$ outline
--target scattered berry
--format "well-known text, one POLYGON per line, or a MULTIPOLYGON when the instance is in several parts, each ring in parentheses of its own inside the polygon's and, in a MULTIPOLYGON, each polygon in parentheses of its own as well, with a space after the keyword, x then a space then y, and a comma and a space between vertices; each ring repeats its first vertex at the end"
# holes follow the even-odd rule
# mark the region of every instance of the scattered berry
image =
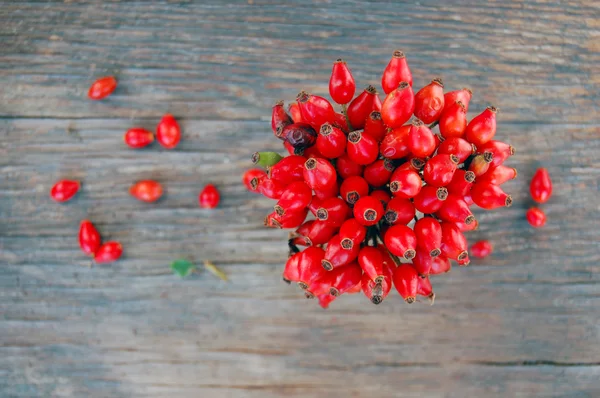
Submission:
POLYGON ((108 263, 113 262, 117 260, 121 257, 122 253, 122 247, 119 242, 111 241, 112 242, 107 242, 101 245, 96 252, 93 260, 97 263, 108 263))
POLYGON ((101 244, 101 238, 99 233, 92 223, 88 220, 83 220, 80 224, 79 236, 78 236, 80 248, 86 255, 90 256, 94 256, 98 250, 101 244))
POLYGON ((220 195, 216 187, 211 184, 207 184, 199 194, 199 203, 200 207, 204 208, 208 208, 212 209, 218 206, 220 199, 220 195))
POLYGON ((73 198, 80 188, 80 182, 73 180, 60 180, 51 188, 50 195, 52 199, 58 202, 64 202, 68 201, 73 198))
POLYGON ((489 241, 485 240, 481 240, 476 242, 472 245, 470 249, 470 253, 473 257, 482 258, 486 257, 492 254, 493 250, 493 246, 492 245, 489 241))
POLYGON ((552 192, 552 183, 547 169, 543 168, 539 168, 536 172, 533 177, 530 184, 530 192, 533 200, 539 203, 544 203, 548 201, 551 196, 552 192))
POLYGON ((152 180, 144 180, 136 183, 130 187, 129 191, 130 195, 141 201, 147 202, 149 203, 157 201, 161 197, 163 193, 163 189, 160 183, 152 180))
POLYGON ((117 80, 112 76, 107 76, 98 79, 93 83, 89 89, 88 93, 88 97, 93 100, 99 100, 109 96, 116 89, 117 85, 117 80))
POLYGON ((526 212, 526 216, 527 220, 532 227, 536 228, 543 227, 546 223, 547 218, 546 217, 545 213, 540 209, 536 207, 532 207, 526 212))
POLYGON ((173 116, 169 114, 165 114, 157 126, 156 140, 165 148, 168 149, 172 149, 176 147, 181 139, 181 135, 180 128, 177 122, 173 116))

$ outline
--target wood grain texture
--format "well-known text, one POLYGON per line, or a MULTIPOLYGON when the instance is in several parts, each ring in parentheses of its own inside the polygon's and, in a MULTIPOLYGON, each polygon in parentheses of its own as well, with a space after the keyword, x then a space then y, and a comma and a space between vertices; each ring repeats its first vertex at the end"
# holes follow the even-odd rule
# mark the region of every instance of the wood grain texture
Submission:
POLYGON ((598 66, 600 59, 600 7, 597 2, 460 2, 443 7, 430 0, 415 5, 392 2, 229 2, 3 2, 0 14, 0 397, 301 397, 322 395, 436 397, 595 397, 600 395, 600 200, 600 102, 598 66), (347 58, 360 86, 375 82, 394 48, 406 51, 418 86, 440 73, 450 88, 473 87, 472 115, 490 102, 500 106, 499 135, 518 149, 510 164, 519 170, 519 179, 506 184, 516 203, 509 209, 476 214, 482 226, 469 239, 492 239, 497 252, 490 258, 434 279, 437 304, 406 306, 396 294, 377 307, 358 295, 340 298, 325 311, 279 280, 285 253, 285 231, 263 229, 262 218, 273 203, 245 191, 239 181, 253 151, 279 148, 268 127, 270 105, 278 98, 292 99, 301 88, 324 94, 332 59, 347 58), (123 132, 134 124, 152 129, 166 110, 180 118, 184 136, 178 150, 128 150, 122 142, 123 132), (126 251, 122 261, 89 269, 75 242, 80 219, 91 218, 106 238, 121 240, 126 251), (526 184, 540 163, 551 170, 555 195, 544 207, 550 220, 546 228, 534 232, 523 218, 530 203, 526 184), (182 281, 172 275, 167 264, 176 257, 214 261, 230 276, 227 284, 204 272, 182 281), (131 199, 126 192, 131 182, 151 177, 166 184, 166 196, 151 206, 131 199), (47 195, 52 182, 66 176, 83 180, 83 191, 67 205, 52 204, 47 195), (121 81, 115 95, 100 103, 84 100, 92 78, 114 72, 121 81), (215 212, 197 208, 197 194, 208 181, 219 185, 223 203, 215 212))

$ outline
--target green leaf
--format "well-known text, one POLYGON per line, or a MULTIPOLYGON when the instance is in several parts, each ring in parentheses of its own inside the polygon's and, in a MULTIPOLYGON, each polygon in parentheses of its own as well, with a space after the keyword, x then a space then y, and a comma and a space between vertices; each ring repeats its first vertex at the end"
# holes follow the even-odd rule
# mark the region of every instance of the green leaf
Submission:
POLYGON ((174 261, 173 261, 170 266, 174 273, 178 275, 183 278, 184 278, 190 274, 195 270, 195 267, 193 263, 187 260, 183 259, 179 259, 174 261))

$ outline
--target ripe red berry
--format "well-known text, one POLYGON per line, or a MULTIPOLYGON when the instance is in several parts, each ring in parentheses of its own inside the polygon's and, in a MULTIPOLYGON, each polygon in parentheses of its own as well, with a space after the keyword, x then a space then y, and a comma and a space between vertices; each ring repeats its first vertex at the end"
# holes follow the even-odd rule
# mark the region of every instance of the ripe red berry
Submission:
POLYGON ((282 182, 271 178, 265 177, 256 177, 251 180, 251 185, 255 191, 259 193, 268 198, 278 200, 281 196, 285 190, 288 184, 282 182))
POLYGON ((309 94, 303 91, 298 94, 296 100, 301 112, 302 118, 305 122, 310 124, 317 132, 324 123, 333 123, 335 120, 335 111, 332 105, 325 98, 318 96, 309 94))
POLYGON ((120 243, 115 241, 112 241, 102 244, 95 253, 94 260, 97 263, 109 263, 115 261, 121 257, 122 253, 122 247, 120 243))
POLYGON ((345 221, 340 228, 339 233, 342 247, 346 247, 351 248, 355 245, 360 245, 366 237, 366 227, 361 224, 354 218, 350 218, 345 221))
POLYGON ((369 164, 375 161, 379 154, 379 145, 372 137, 359 131, 353 131, 348 136, 348 140, 346 150, 349 158, 358 164, 363 165, 369 164))
POLYGON ((409 142, 409 137, 411 125, 403 126, 392 130, 386 134, 380 144, 379 149, 380 153, 385 157, 389 159, 398 159, 406 157, 410 153, 409 142))
POLYGON ((504 183, 517 177, 517 169, 501 165, 498 166, 493 168, 490 167, 488 171, 477 179, 478 183, 490 183, 496 185, 500 185, 504 183))
POLYGON ((467 126, 467 122, 466 109, 463 103, 458 101, 447 105, 441 115, 439 121, 439 129, 441 134, 444 138, 459 137, 459 138, 463 136, 467 126))
POLYGON ((156 139, 164 148, 171 149, 175 148, 178 144, 181 138, 181 133, 179 125, 175 119, 171 114, 165 114, 162 118, 157 127, 156 139))
POLYGON ((328 309, 331 302, 335 301, 337 297, 330 294, 324 294, 317 296, 317 297, 319 304, 323 309, 328 309))
POLYGON ((463 234, 455 224, 450 222, 441 222, 442 234, 441 250, 443 255, 448 258, 460 261, 464 259, 468 256, 467 249, 467 241, 463 234))
POLYGON ((370 196, 366 196, 361 198, 355 203, 353 211, 354 217, 359 223, 365 226, 370 226, 374 225, 383 217, 384 213, 384 208, 380 200, 374 197, 370 196))
POLYGON ((297 103, 293 102, 295 103, 291 103, 288 107, 288 111, 291 117, 293 123, 298 123, 303 122, 303 121, 300 109, 297 103))
POLYGON ((390 179, 390 183, 389 187, 391 192, 394 197, 407 198, 414 198, 422 190, 422 180, 418 173, 412 170, 396 169, 393 173, 390 179))
POLYGON ((94 256, 98 250, 101 244, 101 238, 99 233, 93 224, 88 220, 83 220, 80 224, 80 228, 78 237, 81 250, 87 255, 94 256))
POLYGON ((334 227, 340 227, 342 224, 348 217, 350 213, 350 209, 344 200, 338 197, 331 197, 326 199, 321 203, 321 207, 317 211, 316 216, 318 220, 325 222, 334 227))
POLYGON ((332 226, 326 222, 324 222, 317 220, 310 220, 303 223, 295 232, 292 236, 294 244, 306 246, 319 245, 327 243, 333 236, 337 232, 337 228, 332 226))
POLYGON ((274 211, 265 217, 264 226, 274 228, 285 229, 292 228, 296 228, 300 226, 304 221, 308 212, 308 208, 295 212, 287 212, 281 216, 274 211))
POLYGON ((540 209, 536 207, 531 207, 526 213, 526 217, 528 222, 532 227, 537 228, 542 227, 546 224, 547 218, 544 212, 540 209))
POLYGON ((427 297, 430 303, 430 305, 433 305, 435 298, 435 294, 432 287, 430 279, 427 275, 426 277, 422 277, 418 278, 418 282, 417 293, 420 296, 427 297))
POLYGON ((470 251, 470 252, 473 257, 482 258, 486 257, 492 254, 493 250, 493 246, 492 245, 489 241, 485 240, 481 240, 476 242, 471 246, 470 251))
POLYGON ((434 257, 432 257, 428 251, 418 246, 417 248, 415 257, 411 261, 413 266, 417 272, 421 276, 425 276, 430 274, 431 269, 433 262, 434 257))
POLYGON ((392 272, 393 268, 390 266, 386 266, 388 267, 384 267, 384 279, 376 282, 372 279, 365 273, 363 275, 361 281, 361 287, 363 292, 368 299, 374 304, 379 304, 386 298, 390 291, 392 286, 392 279, 393 275, 392 272))
POLYGON ((264 170, 260 169, 248 169, 243 175, 242 181, 245 186, 249 191, 253 192, 258 193, 252 185, 251 183, 254 178, 260 179, 261 178, 266 178, 267 174, 264 170))
POLYGON ((328 158, 337 158, 345 153, 347 138, 343 131, 338 128, 334 127, 331 124, 327 123, 322 125, 316 143, 317 148, 322 155, 328 158))
MULTIPOLYGON (((208 208, 212 209, 218 206, 220 199, 220 195, 216 187, 211 184, 207 184, 199 194, 199 203, 200 207, 204 208, 208 208)), ((309 201, 310 199, 310 191, 309 193, 309 201)))
POLYGON ((303 181, 304 179, 303 172, 304 174, 304 164, 306 161, 305 157, 297 155, 292 155, 285 157, 269 169, 269 175, 271 179, 275 180, 287 185, 295 181, 303 181))
POLYGON ((375 190, 371 192, 370 196, 380 201, 380 203, 384 206, 388 205, 387 204, 391 199, 391 197, 389 193, 384 190, 380 189, 379 190, 375 190))
POLYGON ((423 217, 416 222, 413 228, 417 241, 417 248, 425 251, 430 257, 435 257, 441 254, 440 246, 441 248, 442 232, 441 225, 437 220, 432 217, 423 217))
POLYGON ((324 250, 318 247, 312 246, 314 247, 309 247, 300 253, 301 255, 298 261, 298 284, 303 290, 307 289, 312 282, 324 276, 325 272, 321 266, 321 262, 325 255, 324 250))
POLYGON ((335 127, 341 130, 346 134, 349 132, 349 129, 345 114, 340 113, 336 113, 335 116, 335 121, 331 124, 335 127))
POLYGON ((451 264, 448 258, 442 255, 435 257, 432 260, 431 268, 429 274, 432 275, 436 275, 449 272, 451 269, 451 264))
POLYGON ((435 214, 442 220, 450 222, 461 222, 469 225, 476 221, 473 214, 466 203, 461 196, 450 194, 444 202, 441 208, 435 214))
POLYGON ((412 221, 415 216, 415 209, 411 201, 408 199, 396 197, 389 201, 387 205, 386 210, 384 217, 386 222, 391 225, 401 224, 405 225, 412 221))
POLYGON ((552 194, 552 183, 547 169, 543 168, 539 168, 534 175, 531 181, 530 186, 530 192, 533 200, 539 203, 544 203, 548 201, 552 194))
POLYGON ((478 177, 481 176, 487 172, 493 159, 493 156, 491 152, 484 152, 486 153, 481 153, 475 156, 472 160, 469 166, 469 171, 473 172, 477 178, 478 177))
MULTIPOLYGON (((297 212, 302 210, 308 206, 312 199, 312 190, 304 181, 296 181, 287 186, 285 190, 274 207, 274 209, 279 216, 283 215, 287 212, 297 212)), ((201 207, 205 207, 211 208, 217 206, 210 206, 211 203, 206 203, 206 207, 201 202, 201 207)), ((216 193, 216 189, 212 185, 208 185, 203 192, 204 193, 210 186, 216 193)), ((205 199, 210 202, 212 199, 207 196, 205 199)), ((218 203, 218 196, 216 201, 218 203)))
POLYGON ((299 271, 299 267, 300 261, 302 257, 302 252, 296 252, 298 253, 291 254, 288 258, 284 267, 283 275, 282 276, 284 281, 288 283, 293 282, 297 282, 300 280, 299 271))
POLYGON ((433 186, 440 187, 448 185, 451 181, 457 168, 458 159, 455 155, 440 154, 433 157, 426 162, 423 172, 423 177, 426 183, 433 186))
POLYGON ((468 111, 469 103, 472 97, 472 91, 467 88, 462 88, 464 89, 452 91, 444 94, 445 107, 456 102, 457 101, 461 101, 464 106, 466 111, 468 111))
POLYGON ((293 123, 292 119, 287 113, 284 108, 284 101, 278 101, 272 108, 272 115, 271 124, 272 130, 275 136, 283 140, 285 138, 278 135, 283 132, 283 128, 288 125, 293 123))
POLYGON ((414 101, 414 94, 411 86, 403 80, 396 89, 392 91, 388 94, 383 102, 381 110, 382 121, 390 128, 395 128, 400 127, 409 120, 413 113, 415 104, 414 101))
POLYGON ((424 123, 426 124, 430 124, 438 120, 444 108, 444 104, 445 100, 443 90, 443 83, 441 78, 435 78, 432 82, 424 87, 415 94, 415 102, 414 115, 424 123))
POLYGON ((483 145, 478 147, 478 151, 481 153, 489 152, 493 154, 493 159, 489 167, 496 167, 500 165, 510 156, 514 155, 515 151, 514 147, 508 144, 498 141, 491 140, 483 145))
POLYGON ((108 76, 97 79, 90 87, 88 93, 88 97, 93 100, 99 100, 104 98, 108 96, 113 93, 117 86, 117 80, 112 76, 108 76))
POLYGON ((381 102, 377 94, 377 90, 372 86, 368 86, 364 91, 355 98, 349 105, 347 111, 347 115, 351 125, 355 130, 364 128, 366 120, 372 111, 381 111, 381 102))
POLYGON ((384 259, 382 253, 378 248, 370 246, 364 246, 360 251, 358 255, 358 262, 361 268, 368 277, 374 281, 379 282, 383 280, 384 276, 384 269, 387 267, 384 263, 384 259))
POLYGON ((340 187, 340 193, 343 199, 348 203, 352 205, 356 203, 361 197, 366 197, 369 193, 369 185, 365 179, 359 176, 351 176, 343 181, 340 187))
POLYGON ((512 197, 504 192, 500 187, 489 183, 480 183, 476 182, 472 185, 471 192, 471 196, 475 204, 482 208, 489 210, 504 206, 508 207, 512 205, 512 197))
POLYGON ((356 89, 355 81, 346 63, 342 59, 338 59, 333 65, 332 72, 329 83, 329 93, 334 101, 339 104, 346 104, 352 100, 356 89))
POLYGON ((413 83, 413 80, 411 72, 408 66, 407 61, 403 52, 398 50, 394 52, 392 57, 385 69, 382 76, 382 86, 386 95, 396 89, 401 82, 407 82, 411 87, 413 83))
POLYGON ((416 300, 416 296, 418 292, 418 282, 419 276, 414 268, 408 264, 402 264, 393 271, 393 283, 399 293, 405 301, 407 303, 411 304, 416 300))
POLYGON ((430 214, 434 213, 440 209, 446 199, 448 195, 448 190, 443 187, 438 188, 430 185, 425 185, 413 200, 413 204, 417 210, 425 214, 430 214))
POLYGON ((51 189, 50 194, 51 198, 57 202, 65 202, 73 198, 80 188, 80 182, 73 180, 61 180, 56 182, 51 189))
POLYGON ((163 189, 160 183, 152 180, 144 180, 136 183, 131 186, 129 190, 130 195, 139 200, 149 203, 157 201, 161 197, 163 193, 163 189))
POLYGON ((363 174, 365 181, 370 185, 374 187, 380 187, 386 185, 390 180, 394 167, 392 161, 388 159, 379 159, 369 165, 365 167, 363 174))
POLYGON ((303 174, 305 182, 314 190, 326 190, 331 189, 332 185, 336 184, 337 175, 335 169, 328 160, 320 158, 310 158, 305 162, 304 167, 303 174))
POLYGON ((349 291, 359 285, 363 274, 361 267, 355 262, 349 264, 335 269, 327 273, 327 278, 331 281, 330 285, 331 285, 329 293, 333 296, 339 296, 349 291))
POLYGON ((451 154, 457 156, 459 163, 463 163, 469 156, 475 153, 475 147, 470 143, 462 138, 456 137, 450 137, 439 144, 437 154, 451 154))
POLYGON ((154 141, 154 137, 153 133, 142 128, 132 128, 127 131, 124 136, 124 140, 127 145, 132 148, 142 148, 147 146, 154 141))
POLYGON ((337 183, 333 183, 332 185, 326 188, 322 189, 315 189, 314 192, 315 195, 318 199, 323 200, 328 198, 337 197, 339 194, 339 186, 337 183))
POLYGON ((356 259, 360 249, 360 245, 354 245, 351 247, 344 247, 341 243, 341 238, 339 234, 333 236, 328 243, 324 258, 321 262, 321 264, 324 269, 329 271, 333 269, 350 263, 356 259))
POLYGON ((417 239, 413 230, 405 225, 394 225, 387 230, 384 237, 384 242, 390 252, 396 256, 403 257, 408 260, 412 259, 416 254, 417 239))
POLYGON ((419 120, 415 120, 412 124, 409 131, 408 147, 413 156, 424 158, 430 156, 435 151, 437 144, 435 137, 432 131, 419 120))
POLYGON ((346 179, 352 176, 361 176, 363 173, 364 166, 360 165, 349 158, 347 154, 345 154, 336 159, 336 168, 337 172, 342 179, 346 179))
POLYGON ((470 192, 472 184, 475 179, 475 174, 471 171, 466 171, 463 169, 457 169, 450 183, 446 187, 449 193, 456 195, 462 198, 470 192))
POLYGON ((465 136, 466 140, 479 147, 492 140, 496 132, 496 114, 499 110, 492 106, 491 106, 470 121, 465 131, 465 136))
POLYGON ((380 111, 374 111, 369 114, 365 121, 364 133, 372 137, 375 141, 379 142, 383 139, 387 132, 387 127, 383 122, 380 111))

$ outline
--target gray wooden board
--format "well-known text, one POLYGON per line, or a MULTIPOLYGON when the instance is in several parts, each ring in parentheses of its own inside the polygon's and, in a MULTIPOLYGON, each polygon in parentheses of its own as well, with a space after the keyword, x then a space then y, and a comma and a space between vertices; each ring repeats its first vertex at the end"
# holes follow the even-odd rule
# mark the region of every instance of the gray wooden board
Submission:
POLYGON ((413 396, 417 397, 556 396, 594 397, 600 395, 600 254, 599 245, 600 109, 600 7, 597 2, 470 2, 402 4, 395 2, 252 2, 1 2, 0 25, 0 397, 142 397, 413 396), (331 61, 339 57, 347 59, 361 87, 377 80, 394 48, 407 52, 417 87, 440 74, 450 89, 468 86, 475 90, 470 116, 491 102, 500 107, 498 136, 518 148, 509 164, 519 169, 519 178, 505 185, 516 201, 512 208, 476 214, 482 226, 469 239, 490 238, 496 250, 492 257, 433 279, 436 305, 405 305, 395 292, 379 307, 359 295, 341 297, 326 311, 280 280, 287 232, 262 228, 262 218, 274 203, 244 190, 239 181, 253 151, 280 148, 269 130, 270 105, 279 97, 290 101, 301 88, 326 95, 331 61), (180 119, 184 138, 174 152, 156 146, 135 152, 123 145, 122 132, 134 125, 152 129, 166 110, 180 119), (77 246, 78 223, 84 217, 94 221, 105 238, 122 241, 125 255, 118 263, 91 268, 77 246), (555 194, 544 208, 550 219, 545 229, 532 230, 523 217, 531 203, 526 185, 539 164, 550 168, 555 194), (171 274, 167 264, 177 257, 214 261, 231 277, 227 284, 204 271, 183 281, 171 274), (152 206, 132 200, 126 192, 132 182, 148 177, 165 183, 166 195, 152 206), (83 180, 82 190, 73 201, 59 206, 47 198, 52 182, 67 176, 83 180), (85 99, 86 91, 94 77, 113 73, 119 77, 119 87, 111 98, 96 103, 85 99), (223 193, 220 208, 210 211, 197 207, 197 192, 210 181, 223 193))

